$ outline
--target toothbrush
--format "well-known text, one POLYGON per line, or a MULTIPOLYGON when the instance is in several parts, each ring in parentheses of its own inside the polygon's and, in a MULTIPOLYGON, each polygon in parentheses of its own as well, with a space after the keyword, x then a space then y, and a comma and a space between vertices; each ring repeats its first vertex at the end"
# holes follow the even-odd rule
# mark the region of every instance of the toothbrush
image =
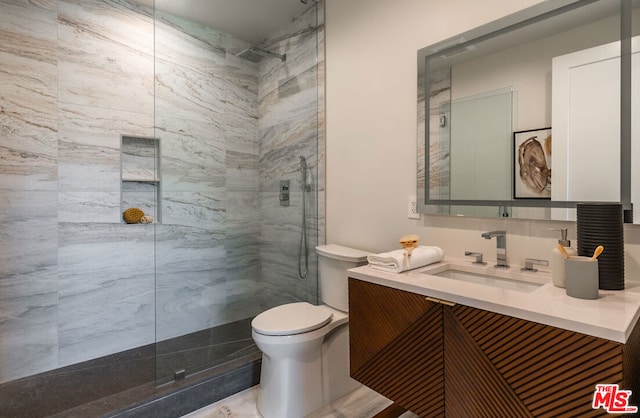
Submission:
POLYGON ((602 245, 599 245, 594 251, 594 253, 592 257, 591 258, 592 261, 595 261, 599 255, 603 252, 604 248, 602 245))

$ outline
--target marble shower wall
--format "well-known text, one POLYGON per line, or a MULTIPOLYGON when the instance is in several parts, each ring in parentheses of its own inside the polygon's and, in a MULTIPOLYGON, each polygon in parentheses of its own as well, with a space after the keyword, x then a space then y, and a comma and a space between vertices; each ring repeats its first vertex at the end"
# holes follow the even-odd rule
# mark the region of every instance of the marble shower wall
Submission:
POLYGON ((0 141, 0 382, 56 366, 58 353, 57 314, 58 267, 57 262, 58 234, 57 193, 58 186, 57 159, 57 138, 58 124, 56 108, 57 92, 57 13, 55 1, 25 2, 1 1, 0 28, 3 40, 0 47, 0 141))
POLYGON ((151 342, 154 338, 153 229, 123 228, 120 213, 120 134, 153 136, 153 22, 151 15, 124 2, 58 1, 18 2, 0 1, 0 29, 3 33, 2 58, 0 158, 3 162, 0 174, 1 227, 0 326, 0 381, 6 381, 151 342))
POLYGON ((310 7, 307 11, 265 42, 264 49, 286 55, 285 63, 273 58, 264 58, 260 63, 258 102, 258 132, 261 146, 259 163, 260 179, 260 201, 262 224, 260 235, 260 257, 262 261, 262 303, 265 308, 289 302, 302 300, 317 301, 317 258, 314 246, 324 243, 324 227, 317 222, 324 217, 324 98, 322 94, 324 74, 324 1, 310 7), (298 262, 301 231, 303 195, 301 178, 300 155, 306 158, 312 180, 313 191, 306 193, 307 224, 309 248, 308 276, 303 280, 298 275, 298 262), (280 180, 291 180, 290 206, 280 207, 278 197, 280 180))
POLYGON ((157 315, 156 332, 158 341, 256 315, 253 308, 260 268, 257 240, 260 212, 256 203, 258 143, 257 134, 257 66, 227 53, 228 47, 243 43, 223 33, 169 15, 157 15, 156 34, 156 135, 161 140, 162 194, 162 224, 157 224, 157 315))
MULTIPOLYGON (((150 11, 123 0, 42 0, 31 2, 0 0, 1 63, 0 80, 0 299, 0 383, 257 314, 283 293, 272 286, 284 283, 292 299, 301 299, 314 290, 292 280, 297 267, 282 258, 298 240, 299 195, 294 194, 290 213, 279 210, 272 186, 282 174, 291 177, 296 185, 298 154, 308 156, 317 182, 318 148, 311 132, 317 128, 311 82, 317 75, 316 57, 301 42, 312 37, 295 22, 301 32, 272 41, 279 48, 292 48, 290 67, 277 68, 245 61, 225 51, 243 46, 241 41, 189 22, 160 15, 155 22, 150 11), (126 225, 121 222, 120 193, 120 139, 120 135, 160 138, 162 224, 126 225), (293 242, 276 251, 266 248, 271 244, 280 246, 284 238, 293 242), (313 124, 297 123, 296 118, 313 118, 313 124), (261 271, 268 271, 269 278, 261 280, 261 271)), ((310 209, 310 228, 316 228, 317 209, 310 209)), ((319 201, 314 189, 313 205, 319 201)))
POLYGON ((324 13, 314 6, 259 47, 287 55, 286 62, 267 57, 256 63, 235 56, 249 45, 245 42, 196 24, 169 16, 160 16, 156 26, 156 134, 162 141, 162 225, 157 225, 157 335, 160 340, 256 315, 269 307, 286 302, 304 300, 315 301, 317 292, 317 266, 314 248, 318 241, 318 201, 324 186, 318 179, 319 166, 324 170, 324 157, 319 158, 319 120, 324 120, 324 114, 318 115, 319 76, 318 51, 321 47, 323 30, 316 17, 324 13), (313 173, 314 191, 307 194, 307 219, 310 253, 308 280, 297 280, 297 249, 300 236, 301 204, 299 155, 306 156, 313 173), (280 207, 278 198, 279 180, 283 177, 292 179, 291 207, 280 207))
POLYGON ((122 2, 59 0, 58 4, 58 121, 58 224, 59 228, 58 257, 58 367, 147 344, 154 340, 154 227, 122 224, 120 206, 120 135, 151 137, 154 133, 153 38, 153 19, 151 13, 122 2))

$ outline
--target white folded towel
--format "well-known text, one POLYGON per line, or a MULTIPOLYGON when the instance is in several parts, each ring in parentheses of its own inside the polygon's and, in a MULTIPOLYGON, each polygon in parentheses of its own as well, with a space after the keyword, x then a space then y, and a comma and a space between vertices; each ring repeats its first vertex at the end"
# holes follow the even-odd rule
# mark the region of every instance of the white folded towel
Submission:
POLYGON ((424 266, 441 261, 444 257, 444 252, 441 248, 434 246, 420 246, 413 249, 411 256, 407 256, 407 251, 403 249, 396 250, 389 252, 371 255, 367 256, 367 261, 372 268, 397 273, 407 270, 418 268, 424 266))

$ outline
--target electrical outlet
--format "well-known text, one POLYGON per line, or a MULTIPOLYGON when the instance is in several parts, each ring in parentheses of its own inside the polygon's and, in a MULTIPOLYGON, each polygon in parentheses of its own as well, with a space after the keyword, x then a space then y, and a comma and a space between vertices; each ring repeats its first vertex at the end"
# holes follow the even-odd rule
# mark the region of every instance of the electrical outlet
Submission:
POLYGON ((417 200, 416 196, 409 196, 408 201, 408 218, 411 219, 420 219, 420 213, 418 212, 417 205, 417 200))

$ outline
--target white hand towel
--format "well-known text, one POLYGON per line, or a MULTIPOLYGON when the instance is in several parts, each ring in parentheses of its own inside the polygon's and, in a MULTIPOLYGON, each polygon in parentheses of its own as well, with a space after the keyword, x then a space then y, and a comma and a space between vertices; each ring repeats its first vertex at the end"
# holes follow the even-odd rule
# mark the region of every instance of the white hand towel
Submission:
POLYGON ((406 250, 402 249, 384 253, 368 255, 367 260, 369 264, 372 268, 396 273, 399 273, 403 271, 417 268, 441 261, 444 257, 444 252, 441 248, 434 246, 420 246, 412 250, 411 256, 408 256, 406 250))

